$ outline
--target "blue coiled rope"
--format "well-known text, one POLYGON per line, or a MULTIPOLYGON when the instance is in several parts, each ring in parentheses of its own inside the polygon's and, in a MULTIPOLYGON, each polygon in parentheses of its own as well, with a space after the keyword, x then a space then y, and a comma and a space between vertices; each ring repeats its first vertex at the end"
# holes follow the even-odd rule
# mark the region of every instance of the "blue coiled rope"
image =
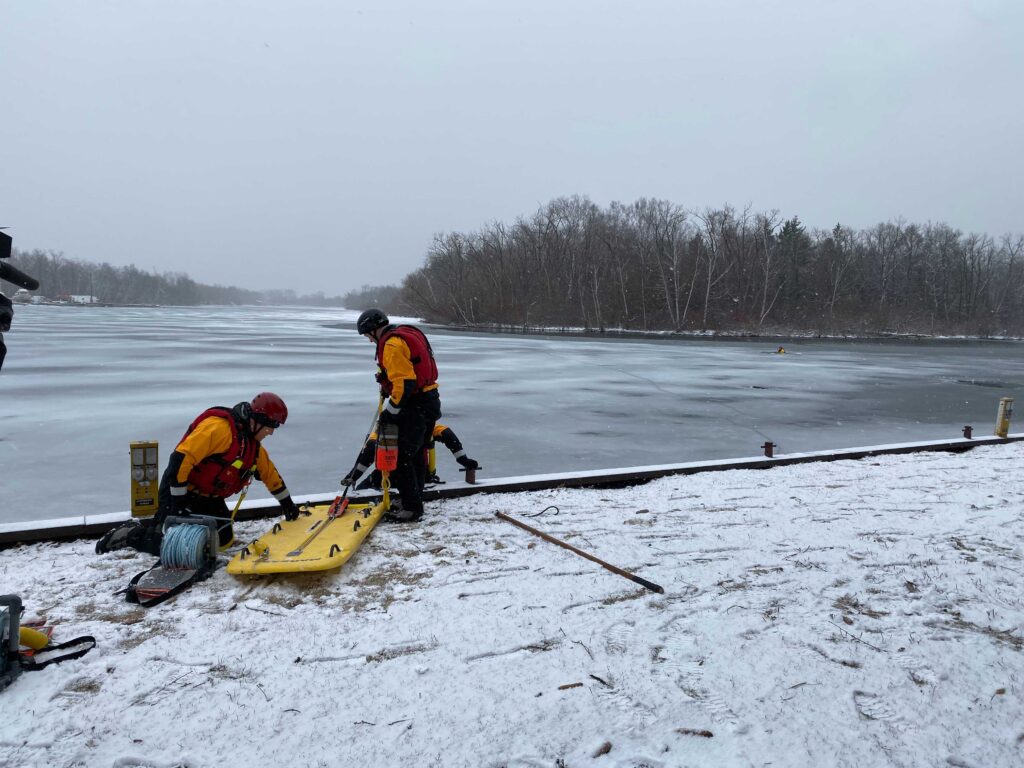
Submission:
POLYGON ((168 567, 197 569, 203 566, 207 558, 207 551, 209 540, 209 529, 206 525, 183 524, 171 527, 165 534, 161 544, 160 555, 161 563, 168 567))

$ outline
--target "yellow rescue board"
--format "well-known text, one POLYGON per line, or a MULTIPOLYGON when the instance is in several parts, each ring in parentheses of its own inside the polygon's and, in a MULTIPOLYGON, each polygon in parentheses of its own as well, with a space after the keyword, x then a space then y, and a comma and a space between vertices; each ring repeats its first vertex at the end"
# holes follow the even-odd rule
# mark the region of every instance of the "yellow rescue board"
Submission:
POLYGON ((226 568, 228 573, 236 575, 259 575, 326 571, 338 568, 350 559, 362 542, 383 516, 385 505, 381 503, 376 505, 362 504, 349 505, 343 514, 333 519, 328 518, 329 504, 304 508, 311 514, 301 515, 296 521, 283 521, 276 523, 270 531, 245 547, 231 559, 226 568))

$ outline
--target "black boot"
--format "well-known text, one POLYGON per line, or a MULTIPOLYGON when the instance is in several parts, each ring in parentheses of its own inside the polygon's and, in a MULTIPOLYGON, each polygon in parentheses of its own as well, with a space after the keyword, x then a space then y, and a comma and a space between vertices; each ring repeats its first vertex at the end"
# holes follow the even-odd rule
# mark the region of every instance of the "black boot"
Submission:
POLYGON ((131 533, 140 527, 138 521, 129 521, 109 531, 100 538, 96 545, 95 550, 97 554, 102 554, 131 546, 129 539, 131 533))
POLYGON ((422 518, 423 512, 422 506, 417 510, 407 509, 403 507, 400 499, 391 502, 389 511, 385 513, 384 518, 387 522, 406 523, 418 522, 422 518))
POLYGON ((125 523, 118 527, 108 532, 97 542, 96 549, 97 554, 102 554, 124 548, 133 548, 139 551, 159 556, 162 539, 162 530, 150 520, 143 523, 134 520, 125 523))

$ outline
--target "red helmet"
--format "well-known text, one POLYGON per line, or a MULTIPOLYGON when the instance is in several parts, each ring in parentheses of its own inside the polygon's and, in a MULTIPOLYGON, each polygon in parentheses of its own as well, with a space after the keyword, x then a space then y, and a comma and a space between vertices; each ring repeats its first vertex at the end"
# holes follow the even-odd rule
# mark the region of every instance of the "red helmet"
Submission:
POLYGON ((276 394, 269 392, 262 392, 255 396, 251 402, 253 418, 260 424, 274 428, 281 426, 286 422, 288 413, 287 407, 282 399, 276 394))

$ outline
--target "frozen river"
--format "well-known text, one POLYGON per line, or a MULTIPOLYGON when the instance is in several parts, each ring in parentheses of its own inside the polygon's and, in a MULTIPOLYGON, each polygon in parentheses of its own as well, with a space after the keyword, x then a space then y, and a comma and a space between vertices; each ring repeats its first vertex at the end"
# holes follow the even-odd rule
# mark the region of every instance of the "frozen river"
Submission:
MULTIPOLYGON (((978 434, 991 434, 1000 396, 1021 396, 1024 362, 1019 342, 849 342, 793 340, 780 356, 773 341, 661 340, 608 340, 447 333, 436 329, 431 336, 441 375, 443 421, 453 427, 489 477, 759 455, 765 439, 777 443, 776 454, 896 442, 959 437, 964 424, 973 424, 978 434)), ((289 405, 290 421, 265 444, 295 494, 333 492, 341 475, 352 465, 377 402, 372 345, 351 330, 357 313, 344 310, 297 308, 107 308, 18 306, 0 381, 0 522, 119 511, 129 508, 128 442, 158 439, 162 465, 189 422, 210 404, 231 405, 266 389, 279 393, 289 405)), ((441 477, 459 477, 452 457, 442 448, 438 454, 441 477)), ((267 496, 259 484, 250 498, 267 496)))

